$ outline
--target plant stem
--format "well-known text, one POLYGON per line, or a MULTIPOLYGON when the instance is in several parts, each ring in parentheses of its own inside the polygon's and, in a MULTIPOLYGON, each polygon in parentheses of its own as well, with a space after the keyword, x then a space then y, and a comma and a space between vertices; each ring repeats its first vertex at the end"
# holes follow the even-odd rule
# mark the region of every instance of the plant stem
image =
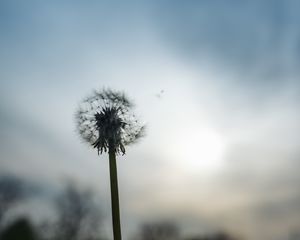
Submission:
POLYGON ((114 149, 110 148, 109 151, 109 156, 110 176, 111 196, 111 197, 112 219, 114 240, 121 240, 121 236, 120 215, 119 204, 118 183, 117 174, 116 155, 114 149))

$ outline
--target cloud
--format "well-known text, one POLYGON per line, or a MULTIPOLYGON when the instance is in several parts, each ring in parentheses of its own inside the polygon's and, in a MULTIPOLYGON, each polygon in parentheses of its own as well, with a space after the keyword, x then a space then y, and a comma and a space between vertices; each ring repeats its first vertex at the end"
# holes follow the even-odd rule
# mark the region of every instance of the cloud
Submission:
MULTIPOLYGON (((259 87, 279 84, 292 74, 298 73, 298 68, 296 63, 299 61, 299 44, 300 32, 298 28, 299 16, 295 10, 299 7, 299 3, 294 1, 250 1, 246 1, 242 2, 236 1, 221 3, 214 1, 208 1, 181 3, 178 1, 173 2, 165 1, 164 4, 158 5, 155 12, 158 31, 160 32, 163 39, 172 46, 174 51, 180 54, 180 56, 193 64, 200 69, 207 65, 207 61, 225 68, 230 69, 241 74, 240 82, 247 83, 248 88, 251 83, 259 87), (251 78, 253 74, 258 74, 263 78, 255 79, 251 78), (247 75, 251 75, 249 80, 247 75)), ((224 81, 220 78, 220 82, 224 81)))

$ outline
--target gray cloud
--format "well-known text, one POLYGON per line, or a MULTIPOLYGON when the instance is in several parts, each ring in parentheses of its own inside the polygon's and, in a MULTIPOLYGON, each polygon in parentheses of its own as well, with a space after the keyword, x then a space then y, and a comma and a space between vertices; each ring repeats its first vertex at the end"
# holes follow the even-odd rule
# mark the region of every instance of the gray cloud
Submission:
MULTIPOLYGON (((296 13, 300 3, 293 1, 245 1, 241 2, 237 1, 232 1, 224 3, 220 3, 215 1, 207 1, 184 3, 177 1, 171 3, 167 1, 157 7, 157 25, 164 38, 173 45, 173 49, 192 59, 197 61, 202 60, 215 61, 214 63, 221 64, 247 75, 253 71, 260 71, 263 76, 265 81, 278 81, 292 73, 298 72, 297 63, 299 59, 299 43, 300 32, 298 28, 299 15, 296 13)), ((197 68, 201 68, 201 64, 197 64, 197 68)))

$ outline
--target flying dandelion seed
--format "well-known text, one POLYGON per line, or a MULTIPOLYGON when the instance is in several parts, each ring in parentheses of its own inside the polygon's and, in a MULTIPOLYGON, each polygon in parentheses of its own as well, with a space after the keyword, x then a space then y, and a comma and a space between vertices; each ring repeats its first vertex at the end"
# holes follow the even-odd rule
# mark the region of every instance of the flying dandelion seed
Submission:
POLYGON ((117 175, 116 154, 125 154, 125 146, 136 142, 141 137, 144 135, 145 128, 144 124, 140 124, 136 117, 132 112, 133 104, 125 95, 123 92, 113 91, 109 89, 104 89, 100 91, 94 91, 92 95, 83 100, 79 107, 78 111, 76 112, 77 128, 82 139, 89 143, 93 148, 97 148, 98 152, 98 155, 104 152, 109 154, 110 175, 112 212, 113 228, 114 240, 121 240, 121 232, 119 207, 118 184, 117 175))

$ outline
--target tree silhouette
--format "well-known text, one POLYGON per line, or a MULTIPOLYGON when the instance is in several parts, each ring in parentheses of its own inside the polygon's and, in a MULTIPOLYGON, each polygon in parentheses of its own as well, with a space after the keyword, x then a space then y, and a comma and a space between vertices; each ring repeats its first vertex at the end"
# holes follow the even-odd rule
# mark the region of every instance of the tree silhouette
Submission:
POLYGON ((238 239, 234 237, 225 232, 221 231, 218 232, 213 234, 201 236, 197 236, 188 238, 185 239, 187 240, 236 240, 238 239))
POLYGON ((68 239, 77 240, 96 240, 103 239, 99 227, 103 220, 103 216, 99 208, 95 204, 95 199, 94 192, 88 189, 82 189, 71 182, 68 181, 63 191, 55 200, 55 209, 57 213, 57 219, 53 222, 43 222, 39 227, 41 230, 40 236, 41 234, 45 240, 64 240, 68 239))
POLYGON ((110 174, 111 195, 112 217, 114 240, 121 240, 121 232, 119 206, 118 185, 117 175, 116 154, 125 154, 125 146, 135 142, 144 134, 144 125, 139 124, 135 116, 131 111, 133 107, 132 102, 127 98, 123 92, 113 91, 109 89, 104 89, 100 91, 94 91, 92 95, 86 98, 81 104, 76 114, 77 126, 79 132, 82 138, 98 150, 98 155, 108 151, 109 158, 110 174))
POLYGON ((36 240, 37 238, 33 228, 31 224, 28 219, 24 218, 19 218, 21 219, 18 219, 7 227, 4 230, 0 235, 0 239, 3 240, 16 240, 20 239, 25 240, 36 240))
POLYGON ((136 237, 136 239, 141 240, 176 240, 180 239, 180 230, 178 226, 175 223, 167 221, 161 221, 163 222, 146 223, 142 225, 136 237))
POLYGON ((24 185, 20 179, 16 177, 8 175, 3 175, 5 176, 1 176, 0 181, 0 223, 2 222, 3 218, 6 213, 10 208, 24 197, 24 185))
POLYGON ((98 208, 94 205, 93 198, 93 193, 88 190, 82 190, 78 189, 75 185, 68 184, 65 189, 62 195, 57 199, 56 204, 59 216, 58 223, 57 235, 61 237, 56 239, 74 239, 87 240, 98 239, 97 232, 95 228, 99 225, 102 217, 100 212, 98 208))

